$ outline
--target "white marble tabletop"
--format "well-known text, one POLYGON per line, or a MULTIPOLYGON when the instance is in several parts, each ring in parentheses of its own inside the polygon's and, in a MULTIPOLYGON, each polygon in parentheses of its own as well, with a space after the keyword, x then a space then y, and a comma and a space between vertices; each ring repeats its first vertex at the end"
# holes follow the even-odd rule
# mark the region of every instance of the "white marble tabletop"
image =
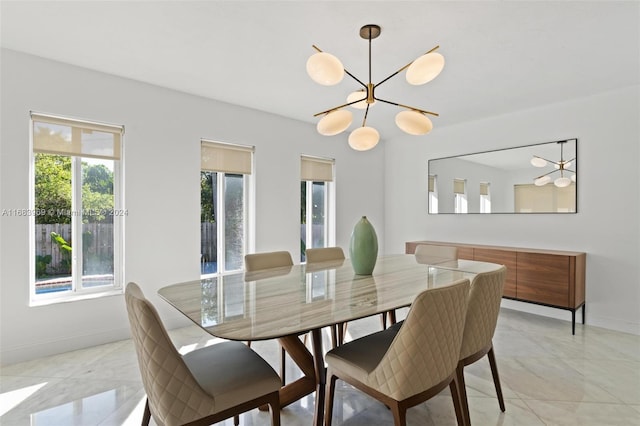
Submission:
POLYGON ((491 263, 460 260, 452 263, 433 265, 418 264, 413 255, 393 255, 378 258, 373 274, 369 276, 356 276, 349 260, 271 269, 252 273, 238 273, 171 285, 160 289, 159 295, 193 321, 214 336, 231 340, 261 340, 301 334, 308 331, 381 313, 410 305, 418 293, 429 288, 450 284, 462 278, 472 279, 478 273, 494 269, 499 266, 491 263))

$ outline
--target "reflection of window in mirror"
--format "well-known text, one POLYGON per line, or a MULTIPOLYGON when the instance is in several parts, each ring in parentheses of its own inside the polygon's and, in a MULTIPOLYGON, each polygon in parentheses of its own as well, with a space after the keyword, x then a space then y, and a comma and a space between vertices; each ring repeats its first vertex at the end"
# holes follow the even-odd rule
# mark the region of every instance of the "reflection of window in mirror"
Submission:
POLYGON ((467 201, 466 186, 466 179, 454 179, 454 213, 467 213, 468 211, 467 201))
POLYGON ((429 175, 428 180, 428 212, 431 214, 438 214, 438 204, 437 181, 437 175, 429 175))
POLYGON ((480 213, 491 213, 491 207, 490 186, 490 182, 480 182, 480 213))

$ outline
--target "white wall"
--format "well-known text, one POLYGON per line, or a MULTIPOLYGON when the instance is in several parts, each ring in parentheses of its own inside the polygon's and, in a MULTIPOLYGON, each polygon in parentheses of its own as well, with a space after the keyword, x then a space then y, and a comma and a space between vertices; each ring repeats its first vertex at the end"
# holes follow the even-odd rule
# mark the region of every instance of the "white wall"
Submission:
MULTIPOLYGON (((199 278, 199 186, 200 138, 255 146, 256 208, 256 251, 289 250, 299 260, 299 159, 301 153, 336 158, 337 244, 347 249, 352 228, 362 215, 367 215, 379 232, 380 246, 384 248, 384 173, 384 144, 368 153, 358 153, 348 148, 345 135, 329 138, 319 136, 313 125, 83 69, 3 49, 1 58, 0 209, 29 208, 29 110, 125 125, 125 206, 129 212, 126 222, 125 257, 125 282, 137 281, 170 326, 184 325, 188 322, 155 295, 159 288, 170 283, 199 278)), ((0 217, 0 363, 5 364, 128 337, 129 333, 123 297, 119 296, 29 308, 29 222, 25 217, 0 217)))
MULTIPOLYGON (((444 128, 436 128, 427 138, 415 139, 407 138, 390 142, 386 151, 386 198, 385 211, 386 253, 403 252, 405 241, 429 239, 454 242, 582 251, 587 253, 586 287, 587 323, 614 329, 640 334, 640 255, 639 210, 640 188, 639 161, 640 86, 629 88, 580 99, 444 128), (528 215, 503 214, 491 215, 427 215, 427 163, 429 159, 578 137, 578 214, 550 214, 528 215)), ((503 305, 567 319, 571 318, 570 312, 511 301, 503 301, 503 305)))

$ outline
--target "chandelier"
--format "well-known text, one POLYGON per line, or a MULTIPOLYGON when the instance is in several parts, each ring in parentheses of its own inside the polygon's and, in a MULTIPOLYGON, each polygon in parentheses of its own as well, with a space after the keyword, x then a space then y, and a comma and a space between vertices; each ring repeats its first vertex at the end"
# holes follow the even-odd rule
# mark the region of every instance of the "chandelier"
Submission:
POLYGON ((378 102, 388 104, 402 108, 395 118, 396 125, 405 132, 412 135, 421 135, 429 133, 434 126, 427 115, 438 116, 436 113, 383 99, 376 96, 376 89, 385 82, 406 69, 406 79, 409 84, 416 85, 422 85, 432 80, 439 75, 444 66, 444 57, 439 53, 435 52, 440 46, 435 47, 374 85, 371 80, 371 41, 379 36, 381 32, 381 26, 371 24, 363 26, 360 30, 360 36, 369 41, 368 63, 369 81, 365 83, 346 70, 338 58, 312 45, 317 52, 308 59, 306 66, 307 72, 313 81, 321 85, 330 86, 337 84, 343 79, 345 73, 362 86, 359 90, 355 91, 348 95, 346 103, 315 114, 314 117, 322 116, 317 125, 318 132, 323 135, 330 136, 338 134, 346 130, 351 124, 353 120, 353 113, 344 107, 350 106, 357 109, 365 109, 362 126, 351 132, 348 139, 349 144, 353 149, 362 151, 371 149, 376 146, 380 138, 379 133, 376 129, 367 125, 367 117, 371 106, 378 102))
POLYGON ((555 169, 548 172, 533 179, 536 186, 543 186, 552 181, 551 174, 559 172, 561 175, 554 180, 554 185, 561 188, 569 186, 572 182, 576 182, 576 172, 569 169, 575 161, 575 157, 569 160, 564 161, 563 152, 564 144, 568 141, 557 141, 561 148, 560 155, 560 160, 556 161, 548 160, 544 158, 534 155, 530 162, 533 166, 541 168, 546 167, 548 163, 552 164, 555 169), (572 173, 573 174, 568 177, 564 175, 567 174, 572 173))

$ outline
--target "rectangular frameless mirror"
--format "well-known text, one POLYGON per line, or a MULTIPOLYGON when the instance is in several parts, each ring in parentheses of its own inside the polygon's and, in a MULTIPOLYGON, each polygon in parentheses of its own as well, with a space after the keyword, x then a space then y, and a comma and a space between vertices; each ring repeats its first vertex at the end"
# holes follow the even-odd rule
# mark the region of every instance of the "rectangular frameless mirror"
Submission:
POLYGON ((576 173, 577 169, 577 139, 564 140, 429 160, 428 164, 429 182, 429 214, 454 213, 577 213, 576 173))

